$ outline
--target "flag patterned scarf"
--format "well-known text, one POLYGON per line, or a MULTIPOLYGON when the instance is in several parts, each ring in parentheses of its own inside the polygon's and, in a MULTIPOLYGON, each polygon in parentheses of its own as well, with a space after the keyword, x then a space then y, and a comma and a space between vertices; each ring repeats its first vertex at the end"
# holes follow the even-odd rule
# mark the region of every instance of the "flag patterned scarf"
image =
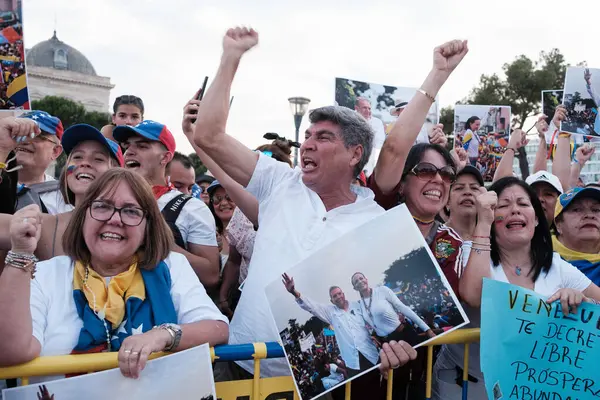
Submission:
POLYGON ((110 340, 110 351, 118 351, 124 339, 132 335, 143 333, 162 323, 177 323, 177 314, 170 294, 171 286, 171 278, 169 268, 162 260, 155 269, 149 270, 138 268, 137 263, 133 263, 128 270, 110 279, 107 286, 106 280, 92 269, 79 262, 75 262, 73 285, 74 289, 73 294, 78 314, 83 323, 78 342, 71 354, 102 352, 108 350, 108 340, 110 340))
POLYGON ((563 259, 576 267, 597 285, 600 285, 600 254, 595 254, 583 253, 572 250, 563 245, 554 235, 552 238, 554 251, 558 252, 563 259))

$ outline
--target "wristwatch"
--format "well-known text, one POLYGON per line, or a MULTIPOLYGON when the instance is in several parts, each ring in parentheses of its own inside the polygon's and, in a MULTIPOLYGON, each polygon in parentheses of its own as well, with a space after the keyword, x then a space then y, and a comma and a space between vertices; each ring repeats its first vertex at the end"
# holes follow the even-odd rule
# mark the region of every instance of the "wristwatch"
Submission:
POLYGON ((171 335, 172 339, 171 344, 165 347, 164 351, 171 351, 177 348, 180 342, 182 334, 182 331, 180 326, 176 324, 170 323, 164 323, 156 327, 158 329, 163 329, 167 331, 171 335))

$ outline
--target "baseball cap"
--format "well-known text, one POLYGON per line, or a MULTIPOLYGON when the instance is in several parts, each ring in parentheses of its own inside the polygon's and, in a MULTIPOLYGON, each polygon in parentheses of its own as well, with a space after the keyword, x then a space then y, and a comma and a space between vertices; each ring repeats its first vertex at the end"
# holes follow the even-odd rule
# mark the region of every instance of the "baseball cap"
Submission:
POLYGON ((556 204, 554 216, 557 217, 570 205, 570 203, 576 199, 583 198, 592 198, 600 200, 600 190, 596 187, 591 186, 582 188, 580 187, 576 187, 560 195, 556 204))
POLYGON ((152 141, 157 141, 161 143, 166 147, 168 151, 174 154, 176 149, 175 139, 172 134, 166 126, 160 123, 149 120, 144 120, 144 121, 135 126, 120 125, 114 128, 113 133, 113 137, 119 142, 125 142, 130 137, 134 135, 138 135, 152 141))
POLYGON ((205 182, 210 184, 215 181, 215 178, 209 175, 201 175, 196 179, 196 183, 198 184, 203 183, 205 182))
POLYGON ((484 186, 484 181, 479 169, 471 165, 467 165, 457 173, 457 178, 458 178, 463 175, 467 175, 467 174, 475 177, 480 186, 484 186))
POLYGON ((526 183, 532 186, 537 183, 544 182, 549 184, 557 190, 561 194, 563 194, 563 188, 558 177, 546 171, 539 171, 534 174, 527 177, 526 183))
POLYGON ((100 130, 88 124, 76 124, 65 130, 62 138, 61 143, 66 154, 69 155, 76 145, 84 141, 91 140, 99 142, 107 148, 112 156, 116 159, 122 168, 124 164, 124 158, 120 146, 115 142, 104 137, 100 130))
POLYGON ((206 190, 211 197, 213 193, 216 189, 222 187, 218 180, 214 180, 207 188, 206 190))
POLYGON ((63 135, 64 129, 62 123, 59 118, 55 117, 44 111, 34 110, 32 111, 26 112, 20 115, 19 118, 26 118, 34 120, 40 128, 42 132, 52 135, 55 135, 60 141, 63 135))

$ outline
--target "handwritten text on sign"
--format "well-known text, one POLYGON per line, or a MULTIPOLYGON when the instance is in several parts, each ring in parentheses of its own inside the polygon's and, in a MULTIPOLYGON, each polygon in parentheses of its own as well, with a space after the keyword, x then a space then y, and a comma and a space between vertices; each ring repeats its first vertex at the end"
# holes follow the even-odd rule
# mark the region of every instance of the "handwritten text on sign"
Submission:
POLYGON ((481 364, 489 399, 558 400, 600 399, 600 307, 585 303, 579 306, 575 314, 564 315, 559 301, 551 304, 534 292, 517 286, 486 279, 482 298, 481 347, 481 364))

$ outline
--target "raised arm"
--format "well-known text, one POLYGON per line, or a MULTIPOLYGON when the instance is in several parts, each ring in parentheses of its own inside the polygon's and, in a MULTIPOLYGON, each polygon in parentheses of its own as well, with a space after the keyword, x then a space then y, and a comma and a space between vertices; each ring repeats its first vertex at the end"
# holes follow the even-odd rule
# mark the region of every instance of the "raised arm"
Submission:
POLYGON ((228 175, 245 188, 248 184, 252 176, 258 160, 258 154, 252 151, 232 137, 226 134, 226 125, 228 117, 231 86, 241 58, 244 54, 258 43, 258 33, 251 29, 241 28, 229 29, 223 40, 223 55, 215 78, 207 91, 199 108, 194 133, 194 142, 199 147, 228 175))
POLYGON ((578 148, 575 156, 576 162, 572 163, 570 170, 569 186, 563 189, 566 191, 574 187, 576 187, 582 170, 586 163, 590 160, 592 156, 595 152, 595 147, 588 143, 586 143, 578 148))
POLYGON ((315 303, 306 297, 302 297, 300 292, 295 289, 295 284, 293 278, 286 274, 282 274, 282 281, 287 291, 295 297, 296 301, 301 308, 306 311, 310 313, 320 319, 324 322, 331 324, 332 323, 331 314, 329 310, 329 307, 321 304, 315 303))
POLYGON ((525 132, 520 129, 516 129, 510 136, 509 143, 496 170, 493 180, 494 182, 504 177, 513 176, 513 164, 516 153, 518 149, 524 146, 528 143, 525 132))
POLYGON ((223 187, 231 198, 251 222, 258 227, 258 200, 251 194, 245 190, 243 186, 230 177, 204 150, 197 146, 194 140, 194 133, 196 124, 192 122, 197 116, 197 110, 199 109, 201 102, 197 100, 195 95, 194 98, 189 101, 184 108, 184 114, 182 124, 182 129, 185 135, 203 163, 223 187))
POLYGON ((389 194, 400 182, 406 158, 419 133, 434 99, 445 82, 467 53, 468 49, 467 42, 455 40, 441 45, 434 50, 433 67, 418 91, 401 114, 394 125, 383 146, 374 172, 377 185, 384 194, 389 194))
POLYGON ((548 131, 549 127, 546 121, 547 116, 543 114, 538 117, 538 120, 536 124, 536 128, 538 132, 539 142, 538 148, 536 154, 534 165, 534 173, 547 170, 547 148, 546 135, 548 131))
POLYGON ((491 277, 490 266, 490 253, 489 248, 491 229, 494 219, 494 210, 497 203, 497 196, 495 192, 489 192, 482 187, 479 194, 476 199, 477 207, 478 211, 477 222, 473 237, 477 238, 477 242, 473 244, 466 267, 464 270, 459 282, 459 290, 461 298, 468 304, 473 307, 480 307, 483 284, 483 278, 487 278, 491 277))

